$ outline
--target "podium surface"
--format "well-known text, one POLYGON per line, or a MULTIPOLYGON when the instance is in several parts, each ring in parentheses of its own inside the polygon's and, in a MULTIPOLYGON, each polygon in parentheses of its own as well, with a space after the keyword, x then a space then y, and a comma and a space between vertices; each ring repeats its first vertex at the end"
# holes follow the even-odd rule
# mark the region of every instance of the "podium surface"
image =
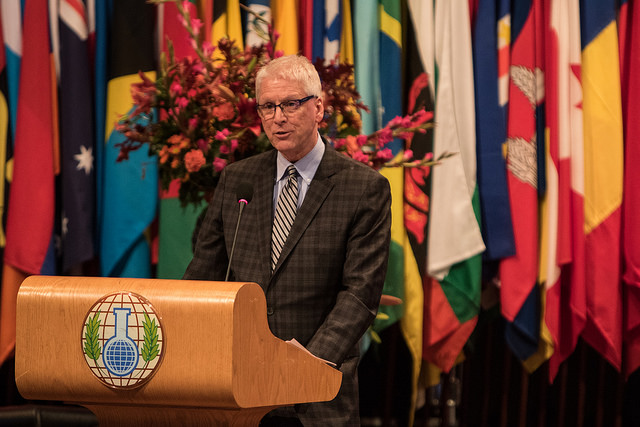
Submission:
POLYGON ((256 425, 264 414, 277 407, 307 402, 331 400, 340 389, 341 373, 308 353, 275 337, 268 328, 265 296, 259 285, 252 283, 120 278, 52 276, 31 276, 24 281, 18 294, 16 328, 16 381, 19 391, 25 398, 39 400, 57 400, 82 405, 96 413, 101 425, 176 425, 256 425), (146 304, 144 310, 135 309, 141 301, 146 304), (133 325, 140 331, 136 339, 133 325))

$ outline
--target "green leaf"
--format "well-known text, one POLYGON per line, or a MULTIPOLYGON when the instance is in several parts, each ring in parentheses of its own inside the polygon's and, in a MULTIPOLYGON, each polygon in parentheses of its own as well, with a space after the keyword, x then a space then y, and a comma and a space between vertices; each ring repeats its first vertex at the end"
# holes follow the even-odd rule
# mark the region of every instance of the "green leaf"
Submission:
POLYGON ((84 352, 89 358, 93 360, 97 360, 100 356, 101 352, 99 341, 99 327, 101 322, 98 318, 98 313, 96 313, 93 318, 89 317, 86 326, 85 339, 84 352))

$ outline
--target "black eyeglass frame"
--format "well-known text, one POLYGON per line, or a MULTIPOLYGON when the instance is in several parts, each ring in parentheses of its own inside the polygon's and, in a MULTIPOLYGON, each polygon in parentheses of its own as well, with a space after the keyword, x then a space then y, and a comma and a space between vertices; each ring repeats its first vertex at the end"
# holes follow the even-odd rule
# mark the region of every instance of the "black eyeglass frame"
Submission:
POLYGON ((282 113, 286 115, 296 111, 298 109, 306 102, 313 98, 318 98, 314 95, 309 95, 309 96, 299 99, 290 100, 284 101, 278 104, 269 103, 261 104, 257 104, 256 107, 259 114, 265 119, 270 119, 275 117, 276 108, 280 108, 282 113), (266 114, 263 110, 268 104, 272 104, 272 108, 270 108, 266 114), (288 107, 293 109, 288 114, 284 109, 288 107))

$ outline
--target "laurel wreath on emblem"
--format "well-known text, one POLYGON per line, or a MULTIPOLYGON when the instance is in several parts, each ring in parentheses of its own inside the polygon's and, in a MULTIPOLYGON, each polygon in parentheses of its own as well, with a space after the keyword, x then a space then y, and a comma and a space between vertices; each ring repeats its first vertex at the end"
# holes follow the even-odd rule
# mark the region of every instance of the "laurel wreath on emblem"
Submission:
POLYGON ((147 362, 149 362, 158 356, 159 352, 158 337, 158 326, 155 319, 151 320, 147 313, 144 313, 144 321, 142 322, 144 333, 143 344, 141 352, 143 359, 147 362))
POLYGON ((84 352, 89 358, 95 361, 99 359, 101 352, 99 341, 99 329, 101 321, 98 317, 97 313, 93 318, 88 316, 88 321, 86 325, 85 340, 84 352))

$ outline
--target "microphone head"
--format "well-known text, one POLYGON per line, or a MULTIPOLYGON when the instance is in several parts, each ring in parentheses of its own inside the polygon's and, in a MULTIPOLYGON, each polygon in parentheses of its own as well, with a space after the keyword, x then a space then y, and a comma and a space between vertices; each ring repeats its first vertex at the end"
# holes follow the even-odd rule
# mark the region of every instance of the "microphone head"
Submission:
POLYGON ((238 186, 236 192, 237 198, 239 203, 243 203, 247 204, 251 201, 253 194, 253 186, 249 183, 245 182, 241 182, 238 186))

